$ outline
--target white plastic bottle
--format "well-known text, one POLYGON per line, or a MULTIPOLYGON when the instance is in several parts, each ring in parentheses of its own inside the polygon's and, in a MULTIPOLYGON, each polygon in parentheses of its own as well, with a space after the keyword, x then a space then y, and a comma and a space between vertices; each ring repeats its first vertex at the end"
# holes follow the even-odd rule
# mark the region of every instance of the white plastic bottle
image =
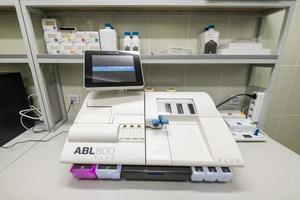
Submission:
POLYGON ((217 53, 219 34, 219 32, 215 30, 215 25, 210 25, 206 27, 203 33, 200 34, 199 38, 200 50, 200 54, 215 54, 217 53))
POLYGON ((133 32, 132 35, 132 50, 135 51, 140 51, 140 45, 139 32, 133 32))
POLYGON ((123 50, 127 51, 131 51, 132 50, 132 46, 131 33, 129 32, 124 32, 123 46, 123 50))
POLYGON ((117 34, 115 30, 113 28, 111 24, 112 23, 105 23, 105 28, 99 30, 100 42, 100 46, 101 50, 106 51, 114 51, 118 50, 117 39, 117 34))

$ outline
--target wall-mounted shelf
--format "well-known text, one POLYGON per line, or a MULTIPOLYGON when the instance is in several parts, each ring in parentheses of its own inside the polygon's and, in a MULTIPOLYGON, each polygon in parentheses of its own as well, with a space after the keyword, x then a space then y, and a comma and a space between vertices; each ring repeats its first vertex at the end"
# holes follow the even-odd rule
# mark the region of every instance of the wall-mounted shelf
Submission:
POLYGON ((8 63, 27 63, 29 62, 26 54, 0 54, 0 62, 1 64, 8 63))
POLYGON ((287 7, 290 6, 290 1, 275 1, 277 2, 265 0, 257 1, 239 1, 238 3, 233 1, 217 1, 195 0, 169 0, 165 1, 159 0, 155 0, 151 1, 147 0, 133 0, 129 1, 119 0, 87 0, 89 1, 81 0, 66 1, 54 0, 33 0, 29 1, 25 0, 21 2, 25 5, 32 7, 38 7, 44 11, 49 12, 62 11, 85 11, 83 12, 92 11, 112 11, 110 10, 117 11, 148 11, 190 11, 217 12, 228 12, 251 13, 260 13, 262 14, 267 13, 274 12, 287 7))
MULTIPOLYGON (((261 64, 269 66, 273 66, 277 61, 278 55, 142 55, 141 58, 143 64, 261 64)), ((41 54, 37 56, 40 64, 54 63, 58 64, 61 63, 69 64, 76 63, 83 64, 83 55, 53 55, 41 54)))

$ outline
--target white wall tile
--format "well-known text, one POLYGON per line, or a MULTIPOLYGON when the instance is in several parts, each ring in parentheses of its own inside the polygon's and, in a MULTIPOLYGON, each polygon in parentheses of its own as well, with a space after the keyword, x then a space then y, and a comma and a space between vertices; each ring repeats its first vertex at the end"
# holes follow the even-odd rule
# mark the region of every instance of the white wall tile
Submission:
POLYGON ((16 14, 13 13, 3 14, 3 12, 0 16, 0 53, 4 54, 15 53, 21 53, 19 54, 25 53, 25 46, 19 26, 18 20, 16 14))
POLYGON ((149 51, 155 54, 159 54, 160 52, 169 48, 179 47, 182 48, 188 48, 188 42, 187 38, 188 34, 187 32, 188 28, 188 16, 183 15, 181 16, 174 15, 176 16, 169 15, 165 16, 161 15, 156 15, 158 16, 151 15, 149 21, 149 51))

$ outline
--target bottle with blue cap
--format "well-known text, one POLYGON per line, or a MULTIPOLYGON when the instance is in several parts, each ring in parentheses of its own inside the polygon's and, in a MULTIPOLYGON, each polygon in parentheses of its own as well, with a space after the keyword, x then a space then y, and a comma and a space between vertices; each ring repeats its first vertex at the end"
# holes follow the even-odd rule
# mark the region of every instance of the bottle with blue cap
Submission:
POLYGON ((139 32, 133 32, 132 35, 132 50, 135 51, 140 51, 140 45, 139 32))
POLYGON ((114 51, 118 50, 117 39, 117 34, 111 23, 106 23, 105 22, 104 29, 100 29, 99 32, 100 42, 100 46, 101 50, 106 51, 114 51))
POLYGON ((198 45, 199 53, 202 54, 216 54, 217 52, 218 42, 219 36, 219 32, 215 30, 215 25, 211 24, 206 27, 205 28, 203 32, 199 35, 198 45))
POLYGON ((127 51, 131 51, 132 49, 132 44, 131 33, 129 32, 124 32, 123 45, 123 50, 127 51))

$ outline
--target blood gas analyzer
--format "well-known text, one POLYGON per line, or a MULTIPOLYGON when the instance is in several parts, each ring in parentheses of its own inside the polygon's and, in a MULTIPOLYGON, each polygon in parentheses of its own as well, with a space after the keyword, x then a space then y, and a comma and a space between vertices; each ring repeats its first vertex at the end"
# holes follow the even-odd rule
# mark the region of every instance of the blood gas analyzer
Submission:
POLYGON ((135 52, 107 51, 85 51, 84 86, 90 91, 84 101, 82 107, 69 131, 63 150, 61 158, 61 162, 73 164, 70 172, 77 178, 117 179, 150 180, 187 181, 226 182, 230 180, 233 174, 229 167, 239 167, 243 165, 243 160, 238 147, 234 140, 230 131, 209 95, 204 92, 146 92, 142 90, 144 86, 143 73, 139 54, 135 52))

